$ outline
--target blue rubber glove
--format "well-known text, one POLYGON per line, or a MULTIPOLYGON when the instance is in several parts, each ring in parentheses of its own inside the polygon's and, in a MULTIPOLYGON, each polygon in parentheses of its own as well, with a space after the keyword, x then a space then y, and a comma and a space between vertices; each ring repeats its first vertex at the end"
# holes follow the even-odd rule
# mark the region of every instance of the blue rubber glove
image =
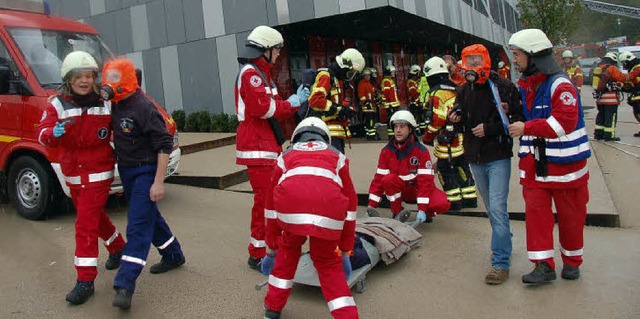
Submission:
POLYGON ((352 272, 352 268, 349 256, 342 256, 342 267, 345 274, 346 280, 349 280, 350 277, 352 272))
POLYGON ((66 133, 64 126, 68 124, 68 122, 58 122, 55 126, 53 130, 53 133, 54 137, 58 138, 64 134, 66 133))
POLYGON ((296 94, 302 103, 306 102, 308 99, 310 95, 310 92, 308 88, 306 88, 302 85, 301 84, 297 90, 296 94))
POLYGON ((291 95, 287 100, 291 105, 291 107, 298 107, 301 105, 301 101, 299 97, 295 94, 293 95, 291 95))
POLYGON ((416 221, 419 223, 423 223, 427 220, 427 216, 425 212, 423 211, 418 211, 416 218, 416 221))
POLYGON ((268 254, 262 259, 261 264, 261 271, 265 276, 269 276, 273 269, 275 264, 275 254, 271 255, 268 254))

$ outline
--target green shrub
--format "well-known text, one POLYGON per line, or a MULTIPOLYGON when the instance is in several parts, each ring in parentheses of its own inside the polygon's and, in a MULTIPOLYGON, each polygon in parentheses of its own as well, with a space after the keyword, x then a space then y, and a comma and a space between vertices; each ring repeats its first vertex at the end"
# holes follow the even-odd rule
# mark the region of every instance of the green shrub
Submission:
POLYGON ((175 122, 177 126, 178 131, 184 131, 186 122, 186 115, 184 111, 182 110, 174 110, 171 114, 171 115, 175 122))
POLYGON ((198 120, 199 114, 198 112, 194 112, 190 114, 189 114, 186 121, 185 127, 185 131, 188 132, 198 132, 198 120))
POLYGON ((207 111, 199 111, 198 114, 197 120, 198 126, 198 131, 201 132, 209 132, 211 127, 212 122, 210 113, 207 111))
POLYGON ((225 132, 225 131, 227 127, 228 119, 228 115, 224 113, 216 113, 212 115, 211 122, 211 132, 225 132))
POLYGON ((238 119, 236 115, 230 115, 229 118, 229 120, 226 132, 231 132, 235 133, 239 124, 239 123, 238 119))

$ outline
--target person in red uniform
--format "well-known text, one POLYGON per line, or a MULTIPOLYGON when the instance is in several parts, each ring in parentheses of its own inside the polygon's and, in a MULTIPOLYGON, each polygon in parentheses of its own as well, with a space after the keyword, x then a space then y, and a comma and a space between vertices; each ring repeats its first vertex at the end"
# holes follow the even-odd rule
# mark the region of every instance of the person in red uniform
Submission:
POLYGON ((350 252, 354 246, 357 197, 349 172, 349 160, 329 143, 331 139, 329 129, 323 121, 315 117, 308 117, 297 126, 292 137, 292 144, 278 159, 271 185, 267 194, 265 214, 267 221, 266 241, 269 250, 262 264, 263 274, 269 276, 268 292, 265 298, 265 318, 278 318, 290 295, 294 277, 301 254, 301 249, 308 237, 311 258, 318 273, 321 289, 333 318, 353 319, 358 317, 358 310, 347 283, 351 273, 350 252))
POLYGON ((375 87, 372 82, 371 77, 372 72, 370 68, 366 68, 363 72, 363 76, 358 85, 358 95, 361 107, 367 140, 376 140, 376 130, 375 125, 377 122, 377 107, 375 99, 376 95, 375 87))
MULTIPOLYGON (((397 94, 397 88, 395 83, 396 69, 394 65, 387 65, 383 71, 383 77, 381 83, 381 90, 384 102, 385 113, 387 119, 390 119, 393 115, 401 106, 400 101, 397 94)), ((394 135, 393 130, 389 123, 388 130, 388 136, 390 140, 394 135)))
POLYGON ((406 110, 400 110, 393 115, 390 121, 395 133, 394 137, 382 150, 379 157, 376 173, 370 185, 368 207, 369 214, 373 216, 380 215, 375 209, 379 204, 384 192, 391 205, 391 210, 393 218, 404 222, 408 217, 408 210, 403 210, 401 202, 418 203, 418 213, 416 218, 418 222, 430 222, 433 216, 446 212, 449 208, 450 204, 445 193, 441 190, 436 188, 434 181, 434 169, 428 149, 420 143, 414 133, 417 124, 412 114, 406 110))
MULTIPOLYGON (((417 123, 421 123, 424 121, 422 109, 423 108, 420 102, 420 91, 419 93, 420 85, 419 83, 421 70, 420 66, 416 65, 412 65, 410 68, 408 77, 407 86, 407 92, 409 99, 409 111, 413 114, 415 119, 416 119, 417 123)), ((419 136, 421 134, 420 127, 416 127, 416 132, 419 136)))
POLYGON ((584 81, 584 77, 583 72, 581 68, 578 63, 575 63, 575 59, 573 54, 571 50, 566 50, 562 53, 563 63, 563 72, 565 72, 576 86, 581 93, 582 86, 584 81))
POLYGON ((621 87, 627 79, 626 75, 621 72, 617 66, 618 58, 614 52, 609 52, 603 57, 600 65, 593 70, 594 79, 593 82, 594 96, 596 99, 596 106, 598 111, 595 121, 595 126, 594 139, 598 140, 613 141, 620 141, 619 137, 615 136, 615 132, 617 120, 618 107, 620 103, 618 96, 621 87))
POLYGON ((104 208, 114 176, 114 161, 113 150, 110 144, 111 130, 111 103, 103 101, 99 96, 96 81, 99 66, 91 55, 82 51, 75 51, 67 55, 62 64, 61 72, 63 84, 59 95, 51 98, 38 127, 38 140, 42 145, 60 148, 60 164, 76 210, 75 235, 76 245, 74 263, 77 273, 77 283, 65 299, 70 303, 76 305, 86 302, 94 293, 94 281, 97 276, 98 252, 98 238, 102 239, 110 255, 105 265, 105 269, 112 270, 119 267, 123 247, 125 243, 122 236, 112 223, 104 208))
MULTIPOLYGON (((619 59, 623 66, 628 72, 629 77, 629 81, 625 85, 630 93, 627 101, 630 106, 632 106, 634 114, 636 120, 640 121, 640 59, 633 54, 633 52, 625 51, 620 53, 619 59)), ((634 137, 640 137, 640 132, 634 134, 634 137)))
POLYGON ((497 71, 500 77, 510 80, 511 80, 511 74, 509 65, 505 64, 503 61, 499 61, 498 64, 498 69, 497 71))
POLYGON ((553 46, 544 32, 538 29, 525 29, 513 34, 508 42, 513 53, 515 64, 522 75, 518 82, 526 121, 516 121, 507 127, 512 138, 520 137, 519 161, 520 177, 525 202, 527 249, 529 260, 535 264, 535 270, 521 277, 524 284, 538 284, 556 280, 553 231, 555 221, 552 206, 552 202, 557 212, 560 248, 563 264, 561 275, 563 279, 574 280, 579 278, 583 252, 583 233, 589 196, 588 183, 589 175, 587 160, 591 153, 578 90, 559 66, 553 55, 553 46))
POLYGON ((348 48, 335 58, 336 62, 331 63, 325 68, 319 68, 309 98, 310 114, 320 118, 327 124, 332 138, 331 142, 333 146, 344 154, 345 150, 345 140, 351 139, 351 133, 349 129, 349 119, 355 112, 354 108, 343 87, 344 81, 352 81, 358 73, 363 71, 365 64, 364 58, 360 52, 353 48, 348 48))

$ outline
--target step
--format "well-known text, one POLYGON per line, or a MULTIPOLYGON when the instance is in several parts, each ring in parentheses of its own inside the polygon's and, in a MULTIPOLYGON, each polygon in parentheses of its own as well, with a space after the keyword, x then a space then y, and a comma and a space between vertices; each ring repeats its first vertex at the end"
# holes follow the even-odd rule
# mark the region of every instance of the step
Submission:
POLYGON ((235 145, 229 145, 190 153, 181 157, 180 165, 178 174, 170 177, 166 180, 169 183, 187 185, 207 188, 224 189, 234 185, 248 181, 248 175, 245 166, 235 165, 235 145))
POLYGON ((187 133, 180 133, 179 136, 180 147, 183 155, 189 154, 197 152, 235 144, 236 140, 236 133, 197 133, 189 132, 187 133))

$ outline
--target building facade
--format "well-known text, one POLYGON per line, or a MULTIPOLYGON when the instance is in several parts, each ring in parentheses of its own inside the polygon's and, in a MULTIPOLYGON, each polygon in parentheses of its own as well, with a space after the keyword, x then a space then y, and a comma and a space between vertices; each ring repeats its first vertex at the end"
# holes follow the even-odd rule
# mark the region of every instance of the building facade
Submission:
POLYGON ((95 27, 115 54, 128 56, 143 72, 143 86, 148 94, 171 111, 182 108, 187 114, 202 110, 235 114, 233 89, 239 66, 236 60, 238 49, 242 47, 249 32, 257 25, 270 25, 280 30, 285 35, 285 48, 274 71, 279 89, 286 98, 298 82, 303 69, 321 67, 347 47, 356 47, 365 55, 368 65, 374 65, 380 72, 384 66, 391 63, 398 69, 398 84, 400 99, 406 99, 403 84, 411 64, 422 64, 432 55, 451 54, 457 57, 464 46, 479 42, 489 47, 495 65, 499 59, 508 62, 507 42, 511 34, 521 28, 515 8, 516 0, 173 0, 49 0, 52 14, 81 20, 95 27))

